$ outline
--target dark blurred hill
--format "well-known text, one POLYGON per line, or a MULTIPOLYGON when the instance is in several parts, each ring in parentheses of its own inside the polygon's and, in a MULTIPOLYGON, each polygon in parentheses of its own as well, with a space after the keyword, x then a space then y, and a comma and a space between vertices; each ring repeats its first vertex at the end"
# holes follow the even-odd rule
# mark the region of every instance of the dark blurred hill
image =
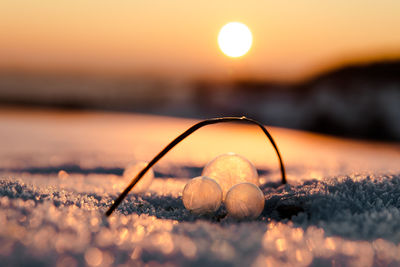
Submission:
POLYGON ((151 78, 95 76, 17 72, 0 72, 0 104, 61 107, 65 108, 127 111, 176 116, 200 118, 222 116, 245 115, 260 120, 266 124, 307 130, 349 137, 382 140, 400 141, 400 61, 387 61, 368 64, 345 66, 319 75, 310 80, 294 84, 283 84, 260 81, 209 82, 205 81, 189 82, 174 82, 151 78))
POLYGON ((391 62, 382 62, 365 65, 357 65, 344 67, 324 74, 310 81, 297 86, 298 91, 302 90, 307 91, 308 97, 314 99, 315 103, 315 108, 312 112, 311 120, 304 129, 343 135, 376 139, 381 139, 400 140, 400 61, 393 61, 391 62))
POLYGON ((208 111, 207 115, 218 114, 230 114, 235 115, 244 114, 261 120, 272 125, 301 129, 349 137, 383 140, 400 140, 400 61, 391 61, 360 65, 347 66, 324 73, 310 80, 296 84, 288 85, 249 81, 238 81, 230 86, 222 85, 199 84, 197 101, 199 106, 208 111))

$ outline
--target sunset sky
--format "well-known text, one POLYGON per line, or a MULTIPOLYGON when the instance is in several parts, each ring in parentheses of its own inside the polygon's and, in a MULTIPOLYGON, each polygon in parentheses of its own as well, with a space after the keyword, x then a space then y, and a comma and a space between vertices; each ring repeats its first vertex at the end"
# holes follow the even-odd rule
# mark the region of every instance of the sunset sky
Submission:
POLYGON ((297 79, 328 66, 348 61, 360 61, 400 57, 400 1, 396 0, 336 0, 272 1, 260 0, 238 1, 225 0, 213 1, 153 0, 88 1, 52 0, 1 0, 0 5, 0 69, 17 68, 35 70, 83 71, 105 73, 120 73, 194 79, 201 78, 228 79, 234 75, 263 79, 297 79), (238 21, 247 25, 253 33, 253 45, 248 54, 238 59, 227 58, 218 48, 217 35, 222 26, 231 21, 238 21))

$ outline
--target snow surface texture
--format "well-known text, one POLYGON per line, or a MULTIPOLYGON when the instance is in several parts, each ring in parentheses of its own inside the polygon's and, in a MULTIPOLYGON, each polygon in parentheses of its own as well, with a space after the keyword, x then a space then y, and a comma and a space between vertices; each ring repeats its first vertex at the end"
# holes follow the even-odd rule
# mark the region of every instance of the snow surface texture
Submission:
MULTIPOLYGON (((48 186, 35 186, 35 178, 30 185, 21 180, 5 178, 0 181, 0 261, 7 266, 17 265, 58 266, 74 266, 87 265, 94 266, 146 264, 205 266, 218 265, 234 266, 297 265, 325 265, 330 263, 347 264, 355 266, 370 266, 378 264, 400 264, 400 209, 400 176, 375 176, 361 175, 357 176, 333 178, 322 181, 312 180, 293 186, 287 185, 276 187, 272 184, 262 187, 266 197, 266 208, 258 220, 239 223, 225 217, 226 211, 222 208, 213 217, 198 217, 191 214, 184 207, 178 192, 147 193, 143 196, 130 194, 110 219, 104 219, 103 214, 116 195, 107 193, 79 192, 69 189, 62 189, 65 183, 71 183, 79 189, 85 182, 71 176, 56 185, 48 186)), ((108 177, 97 177, 100 185, 108 177)), ((154 188, 164 180, 156 179, 154 188)), ((46 177, 55 180, 59 178, 46 177)))
POLYGON ((105 219, 103 214, 127 183, 122 177, 123 167, 132 161, 150 160, 169 140, 191 125, 192 121, 147 116, 112 114, 35 113, 0 111, 0 263, 5 266, 177 266, 304 266, 349 265, 353 266, 400 265, 400 151, 398 145, 357 142, 273 128, 272 132, 280 148, 287 167, 289 185, 280 185, 277 161, 273 151, 260 148, 264 140, 254 133, 254 128, 231 126, 206 130, 171 153, 154 168, 156 176, 147 193, 141 196, 130 193, 109 219, 105 219), (181 197, 182 191, 189 178, 200 175, 206 162, 218 155, 230 151, 241 154, 256 164, 260 175, 261 188, 266 198, 265 207, 260 217, 253 221, 238 222, 227 217, 225 208, 221 207, 213 216, 196 216, 184 208, 181 197))

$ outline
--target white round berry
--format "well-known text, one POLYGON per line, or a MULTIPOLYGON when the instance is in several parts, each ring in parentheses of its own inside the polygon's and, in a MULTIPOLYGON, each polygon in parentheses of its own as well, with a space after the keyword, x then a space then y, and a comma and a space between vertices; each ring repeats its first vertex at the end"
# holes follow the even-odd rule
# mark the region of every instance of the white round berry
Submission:
POLYGON ((264 209, 264 205, 265 201, 263 192, 261 191, 259 187, 252 183, 241 183, 232 187, 228 192, 226 196, 225 205, 229 215, 230 216, 237 219, 254 219, 258 217, 264 209))
POLYGON ((185 208, 191 211, 196 214, 203 214, 215 212, 220 206, 222 199, 222 191, 219 185, 212 179, 204 176, 200 176, 192 179, 185 186, 182 194, 182 198, 185 208))
POLYGON ((233 186, 239 183, 248 182, 256 184, 254 185, 259 185, 259 180, 256 168, 254 166, 251 162, 242 156, 234 153, 226 153, 228 154, 223 154, 210 161, 203 170, 202 175, 209 177, 215 180, 220 186, 223 192, 223 200, 224 200, 229 189, 233 186))

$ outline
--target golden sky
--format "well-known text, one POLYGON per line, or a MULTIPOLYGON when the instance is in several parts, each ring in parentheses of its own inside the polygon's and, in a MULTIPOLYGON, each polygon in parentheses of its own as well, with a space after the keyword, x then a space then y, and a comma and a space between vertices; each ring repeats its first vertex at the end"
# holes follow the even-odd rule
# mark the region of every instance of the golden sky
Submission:
POLYGON ((118 1, 102 0, 82 0, 78 1, 64 0, 0 0, 0 68, 13 67, 35 69, 94 71, 116 73, 120 72, 138 75, 157 75, 171 77, 228 79, 232 74, 264 79, 291 79, 301 77, 324 66, 347 60, 375 59, 400 55, 400 0, 319 0, 279 1, 257 0, 238 1, 226 0, 211 1, 155 0, 122 0, 118 1), (221 26, 232 21, 244 22, 253 32, 253 46, 248 54, 238 59, 228 58, 220 52, 217 42, 217 36, 221 26))

